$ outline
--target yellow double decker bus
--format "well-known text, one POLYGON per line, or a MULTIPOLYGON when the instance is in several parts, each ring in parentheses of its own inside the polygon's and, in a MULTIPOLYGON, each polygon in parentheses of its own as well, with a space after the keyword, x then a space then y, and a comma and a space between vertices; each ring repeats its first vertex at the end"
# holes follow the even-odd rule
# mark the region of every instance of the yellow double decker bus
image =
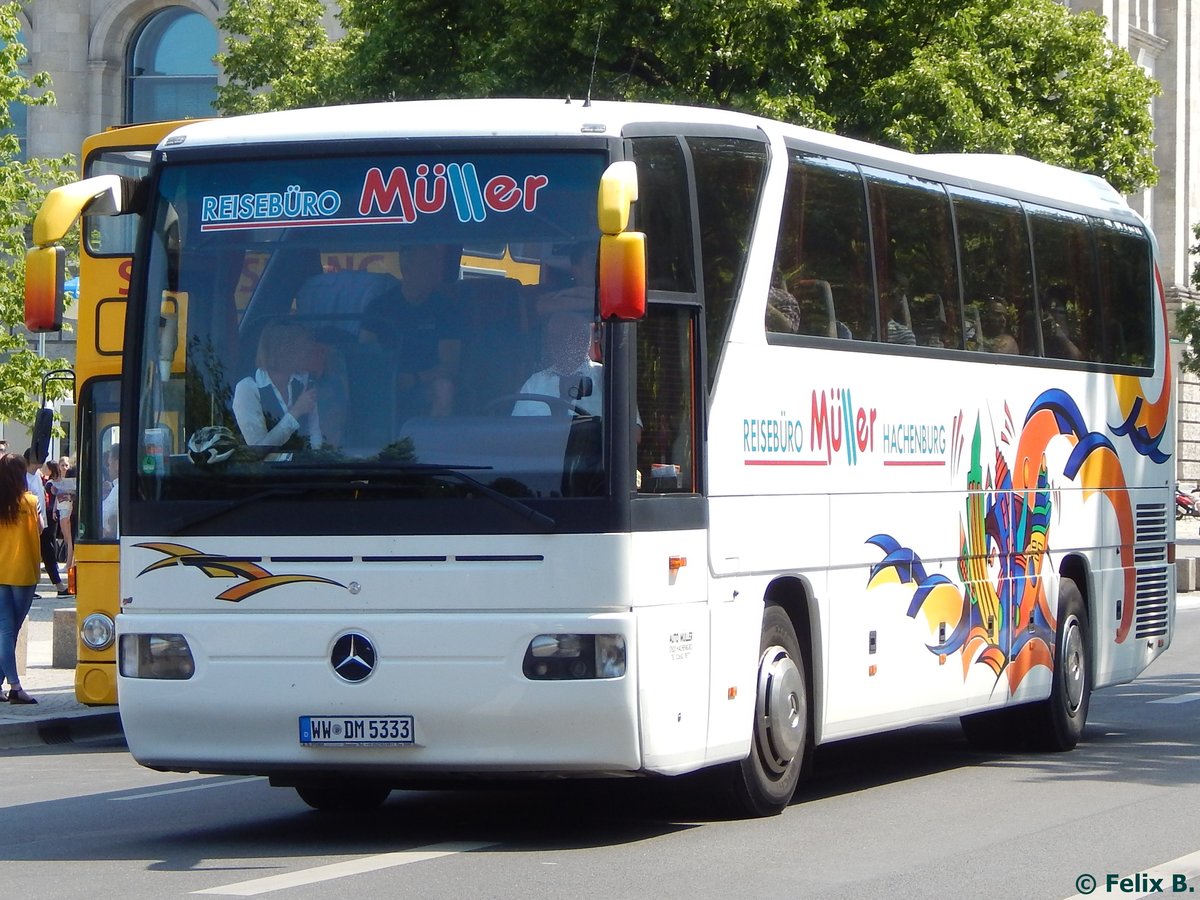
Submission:
MULTIPOLYGON (((114 619, 119 607, 118 572, 118 536, 114 527, 105 528, 105 501, 111 491, 115 503, 113 484, 119 476, 111 460, 120 440, 119 400, 123 365, 124 322, 139 216, 115 217, 92 214, 84 217, 80 251, 76 363, 76 402, 79 445, 77 465, 78 529, 74 566, 78 656, 75 683, 77 700, 93 706, 117 702, 114 637, 114 619)), ((177 121, 114 128, 87 138, 82 145, 81 167, 84 178, 101 175, 141 176, 149 169, 151 153, 163 137, 182 124, 177 121)), ((28 322, 32 330, 57 330, 61 322, 28 322)), ((54 203, 48 203, 42 216, 52 217, 54 203)))

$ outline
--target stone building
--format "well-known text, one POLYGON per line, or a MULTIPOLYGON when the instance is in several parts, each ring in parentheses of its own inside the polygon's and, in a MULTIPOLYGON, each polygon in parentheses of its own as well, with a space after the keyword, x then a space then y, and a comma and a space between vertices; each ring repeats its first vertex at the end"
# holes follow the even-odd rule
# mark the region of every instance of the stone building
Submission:
MULTIPOLYGON (((1190 152, 1197 146, 1200 106, 1200 5, 1191 0, 1067 0, 1071 10, 1092 10, 1108 20, 1108 38, 1127 49, 1136 62, 1161 83, 1163 93, 1153 101, 1155 160, 1160 172, 1157 185, 1129 200, 1147 220, 1158 238, 1162 274, 1170 310, 1177 310, 1181 304, 1200 300, 1200 295, 1191 287, 1191 273, 1195 264, 1193 228, 1200 220, 1200 155, 1190 152)), ((1176 460, 1178 478, 1190 487, 1200 484, 1200 381, 1195 376, 1181 375, 1177 394, 1179 427, 1176 460)), ((1174 347, 1177 359, 1181 347, 1174 347)))
MULTIPOLYGON (((50 156, 77 152, 84 137, 113 124, 208 114, 219 76, 211 60, 220 43, 215 23, 223 0, 31 0, 24 9, 22 38, 29 50, 28 70, 50 72, 59 104, 54 108, 32 108, 18 124, 30 155, 50 156)), ((1160 244, 1163 276, 1173 308, 1194 298, 1190 286, 1192 228, 1200 219, 1200 155, 1193 156, 1200 119, 1200 5, 1192 0, 1062 0, 1071 10, 1093 10, 1108 19, 1108 35, 1162 84, 1163 92, 1154 102, 1156 159, 1161 175, 1157 185, 1130 200, 1153 226, 1160 244)), ((1189 483, 1200 482, 1200 381, 1187 377, 1180 392, 1179 478, 1189 483)))

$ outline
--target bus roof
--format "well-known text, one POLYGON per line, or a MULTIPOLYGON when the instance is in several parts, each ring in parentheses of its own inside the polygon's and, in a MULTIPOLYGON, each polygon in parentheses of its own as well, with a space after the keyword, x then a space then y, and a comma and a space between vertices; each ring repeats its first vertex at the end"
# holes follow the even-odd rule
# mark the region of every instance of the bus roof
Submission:
POLYGON ((599 101, 592 102, 537 99, 470 99, 395 102, 292 110, 190 122, 172 133, 170 146, 204 147, 261 145, 311 140, 325 136, 348 141, 414 137, 459 137, 478 136, 569 137, 583 134, 621 137, 632 126, 656 124, 756 130, 769 137, 782 136, 810 151, 916 176, 1027 199, 1068 205, 1125 219, 1138 218, 1122 196, 1104 179, 1016 155, 990 154, 916 154, 795 125, 726 110, 677 105, 599 101))

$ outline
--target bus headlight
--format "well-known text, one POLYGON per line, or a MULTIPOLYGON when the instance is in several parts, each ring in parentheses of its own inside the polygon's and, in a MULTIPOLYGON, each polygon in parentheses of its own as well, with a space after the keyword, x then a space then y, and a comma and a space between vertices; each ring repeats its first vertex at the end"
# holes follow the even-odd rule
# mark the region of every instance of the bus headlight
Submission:
POLYGON ((102 651, 111 646, 115 637, 115 627, 112 618, 103 613, 92 613, 85 618, 80 626, 79 633, 81 641, 90 649, 96 651, 102 651))
POLYGON ((194 660, 185 636, 178 634, 128 634, 120 636, 119 659, 120 674, 124 677, 131 678, 182 680, 190 679, 195 671, 194 660))
POLYGON ((626 644, 622 634, 540 634, 533 638, 527 649, 523 665, 523 672, 528 679, 537 680, 603 679, 623 677, 626 670, 626 644))

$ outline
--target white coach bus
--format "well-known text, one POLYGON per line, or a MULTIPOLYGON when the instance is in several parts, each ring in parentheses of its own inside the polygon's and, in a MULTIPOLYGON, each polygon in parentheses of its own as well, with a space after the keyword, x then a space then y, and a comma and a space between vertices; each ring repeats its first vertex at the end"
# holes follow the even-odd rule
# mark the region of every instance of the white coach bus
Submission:
POLYGON ((79 211, 146 214, 130 287, 118 486, 120 543, 119 698, 128 747, 142 764, 161 770, 266 775, 319 809, 375 806, 396 786, 465 776, 678 775, 712 767, 747 814, 778 813, 789 801, 815 745, 955 715, 970 737, 1065 751, 1081 738, 1092 689, 1131 680, 1168 646, 1174 621, 1173 414, 1165 305, 1149 229, 1105 181, 1016 157, 908 154, 741 114, 672 106, 491 100, 407 103, 285 112, 188 124, 164 138, 139 184, 112 176, 59 191, 48 203, 30 260, 30 304, 54 300, 54 241, 79 211))

